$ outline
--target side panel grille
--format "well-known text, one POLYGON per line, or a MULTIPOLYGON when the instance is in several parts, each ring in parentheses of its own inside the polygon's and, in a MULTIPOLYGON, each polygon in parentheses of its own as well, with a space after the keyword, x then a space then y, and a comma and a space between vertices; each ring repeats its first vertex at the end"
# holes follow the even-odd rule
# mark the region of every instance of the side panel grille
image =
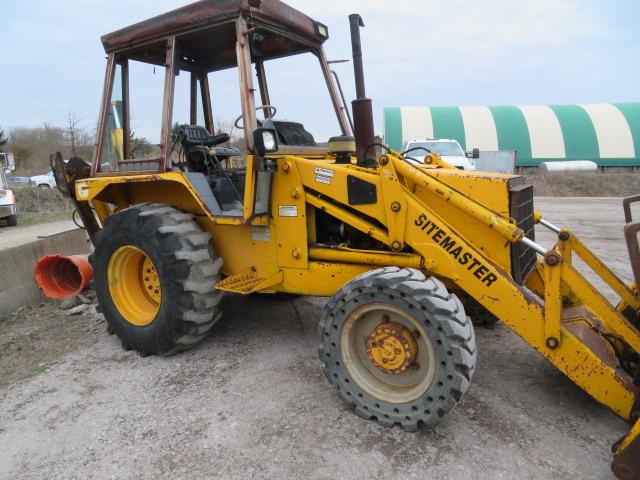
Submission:
MULTIPOLYGON (((525 232, 525 237, 535 241, 534 220, 533 185, 524 185, 510 186, 510 214, 520 228, 525 232)), ((518 284, 522 285, 526 280, 531 272, 535 267, 537 259, 535 251, 521 243, 511 245, 511 255, 512 277, 518 284)))

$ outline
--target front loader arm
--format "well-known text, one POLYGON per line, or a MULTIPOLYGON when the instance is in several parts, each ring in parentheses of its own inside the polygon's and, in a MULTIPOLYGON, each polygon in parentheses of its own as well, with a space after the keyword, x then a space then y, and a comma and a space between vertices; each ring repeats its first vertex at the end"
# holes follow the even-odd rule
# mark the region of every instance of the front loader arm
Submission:
MULTIPOLYGON (((523 239, 522 231, 508 221, 488 211, 468 198, 454 192, 445 185, 439 185, 431 178, 425 179, 428 175, 398 159, 393 158, 383 167, 391 171, 398 170, 405 179, 429 187, 434 194, 451 198, 452 209, 447 212, 436 212, 405 188, 407 211, 406 243, 424 258, 430 260, 431 273, 448 279, 474 298, 588 393, 622 417, 628 420, 636 389, 630 376, 618 368, 611 357, 604 355, 592 344, 600 339, 587 328, 575 327, 582 321, 581 312, 575 309, 573 318, 568 317, 570 312, 564 311, 560 297, 560 284, 569 271, 577 273, 569 266, 565 265, 566 270, 553 267, 561 265, 560 255, 554 251, 548 252, 542 265, 546 281, 556 285, 545 284, 545 298, 539 297, 513 280, 508 272, 493 263, 490 252, 482 251, 448 225, 447 215, 454 215, 456 209, 463 209, 477 218, 477 235, 483 235, 486 230, 499 230, 507 241, 514 244, 523 239), (554 337, 549 336, 549 325, 554 325, 557 332, 554 337), (550 307, 547 303, 554 295, 559 300, 550 307)), ((614 319, 627 326, 626 336, 634 346, 640 343, 638 332, 619 315, 614 319)), ((393 230, 389 237, 394 238, 393 230)))
MULTIPOLYGON (((636 328, 585 279, 580 275, 566 258, 568 254, 560 245, 548 251, 526 237, 524 232, 508 214, 508 208, 498 211, 479 202, 478 192, 462 193, 443 180, 473 181, 472 175, 445 172, 441 169, 415 166, 392 154, 381 156, 377 174, 352 167, 331 164, 330 186, 313 177, 324 173, 307 160, 298 161, 307 202, 381 242, 387 247, 386 260, 391 261, 397 256, 410 254, 424 271, 448 281, 475 299, 593 397, 628 421, 637 389, 630 374, 621 367, 611 335, 622 338, 622 343, 637 354, 640 350, 640 336, 636 328), (534 251, 535 268, 531 276, 537 285, 532 289, 514 280, 508 254, 515 248, 520 250, 523 244, 534 251), (348 183, 348 177, 356 177, 375 186, 378 192, 376 202, 364 205, 354 205, 339 186, 348 183)), ((335 249, 333 259, 365 264, 370 255, 335 249)), ((497 194, 508 193, 504 187, 507 177, 483 178, 497 194)))

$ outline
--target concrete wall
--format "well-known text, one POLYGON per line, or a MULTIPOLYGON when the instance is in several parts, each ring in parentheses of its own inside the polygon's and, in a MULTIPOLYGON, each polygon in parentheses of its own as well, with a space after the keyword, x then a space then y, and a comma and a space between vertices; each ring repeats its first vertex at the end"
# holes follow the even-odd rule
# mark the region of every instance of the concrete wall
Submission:
POLYGON ((36 263, 43 255, 52 254, 60 254, 65 255, 90 253, 90 243, 84 230, 77 229, 53 235, 37 241, 1 251, 0 256, 0 315, 5 315, 15 311, 19 306, 36 304, 45 298, 34 280, 33 273, 36 263))

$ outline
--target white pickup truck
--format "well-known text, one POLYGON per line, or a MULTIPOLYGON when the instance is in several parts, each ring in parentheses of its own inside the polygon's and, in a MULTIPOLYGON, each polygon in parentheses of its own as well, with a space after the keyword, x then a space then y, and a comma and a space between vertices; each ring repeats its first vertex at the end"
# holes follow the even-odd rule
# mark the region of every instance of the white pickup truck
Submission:
POLYGON ((422 163, 424 157, 430 152, 435 152, 446 162, 459 169, 472 171, 476 170, 475 159, 479 158, 479 151, 475 148, 471 154, 465 153, 458 142, 454 139, 426 139, 422 140, 411 140, 407 142, 403 148, 403 151, 409 151, 406 156, 415 162, 422 163))
POLYGON ((39 188, 43 189, 47 189, 56 188, 57 185, 55 179, 53 172, 49 171, 48 173, 42 175, 38 175, 30 177, 30 184, 39 188))
POLYGON ((8 226, 17 226, 17 212, 15 196, 12 190, 8 189, 6 174, 15 171, 15 164, 13 154, 9 153, 0 153, 0 219, 6 220, 8 226))

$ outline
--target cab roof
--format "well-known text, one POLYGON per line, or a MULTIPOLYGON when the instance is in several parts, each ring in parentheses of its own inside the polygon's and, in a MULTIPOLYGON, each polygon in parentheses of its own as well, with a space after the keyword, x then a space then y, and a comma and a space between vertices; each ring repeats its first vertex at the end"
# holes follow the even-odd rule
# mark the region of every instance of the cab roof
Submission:
POLYGON ((242 15, 247 19, 250 27, 255 26, 257 32, 266 34, 261 42, 261 54, 264 59, 275 58, 319 48, 327 38, 325 27, 299 11, 278 0, 201 0, 161 15, 143 21, 103 36, 101 40, 106 53, 122 52, 136 59, 160 65, 164 63, 164 50, 163 39, 175 35, 182 44, 182 49, 195 59, 202 59, 206 64, 203 69, 211 70, 230 66, 235 56, 235 20, 242 15), (292 43, 285 39, 296 39, 292 43))

